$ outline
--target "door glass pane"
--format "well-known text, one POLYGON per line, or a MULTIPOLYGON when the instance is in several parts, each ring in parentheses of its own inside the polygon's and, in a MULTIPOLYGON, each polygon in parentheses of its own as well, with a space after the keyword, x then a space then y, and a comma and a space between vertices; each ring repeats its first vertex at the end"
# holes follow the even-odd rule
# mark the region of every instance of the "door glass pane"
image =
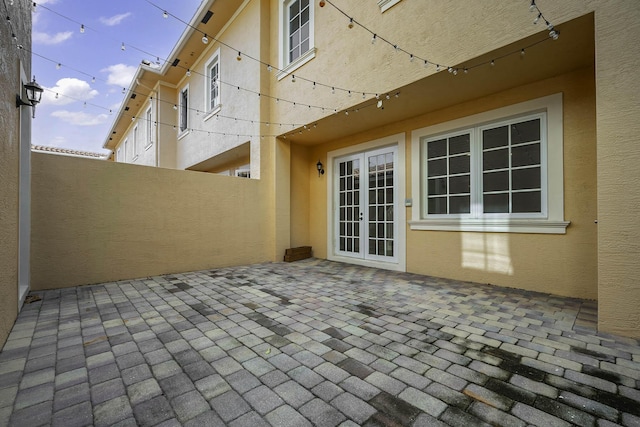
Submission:
POLYGON ((352 253, 358 253, 360 249, 359 239, 360 215, 360 211, 358 190, 354 188, 354 182, 358 182, 359 164, 356 160, 347 160, 349 161, 339 162, 337 169, 339 173, 339 191, 338 198, 340 214, 339 215, 338 229, 340 233, 340 251, 352 253))

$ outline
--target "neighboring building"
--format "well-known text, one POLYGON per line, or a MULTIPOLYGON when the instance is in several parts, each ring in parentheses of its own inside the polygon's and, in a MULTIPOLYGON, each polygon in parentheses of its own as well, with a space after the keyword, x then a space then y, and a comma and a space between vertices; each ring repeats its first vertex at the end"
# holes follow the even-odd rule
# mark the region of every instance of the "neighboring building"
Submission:
POLYGON ((542 20, 528 2, 434 2, 397 1, 337 2, 345 14, 324 1, 290 0, 256 0, 215 2, 202 2, 189 27, 170 55, 171 62, 157 69, 141 65, 104 147, 115 150, 117 161, 172 168, 227 173, 249 163, 251 178, 269 177, 273 183, 277 253, 291 246, 312 245, 316 256, 332 260, 599 300, 601 329, 636 336, 640 327, 639 247, 640 229, 636 216, 640 207, 639 80, 636 70, 639 58, 640 10, 637 3, 619 0, 545 2, 542 20), (209 44, 202 43, 203 32, 209 35, 209 44), (545 17, 556 26, 547 29, 545 17), (319 160, 325 175, 315 169, 319 160))
POLYGON ((27 100, 23 85, 31 81, 31 1, 16 1, 11 4, 6 21, 0 25, 0 91, 1 95, 0 120, 0 129, 2 134, 0 138, 0 292, 2 296, 0 304, 0 347, 2 346, 12 327, 29 288, 30 253, 30 210, 31 124, 32 112, 29 106, 16 107, 16 95, 27 100))

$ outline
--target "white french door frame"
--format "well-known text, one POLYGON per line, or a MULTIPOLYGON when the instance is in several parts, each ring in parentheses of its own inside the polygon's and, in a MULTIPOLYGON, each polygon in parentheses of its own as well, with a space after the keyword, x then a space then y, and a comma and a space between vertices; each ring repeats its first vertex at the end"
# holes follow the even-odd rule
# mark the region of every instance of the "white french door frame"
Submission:
MULTIPOLYGON (((326 164, 327 175, 327 258, 331 260, 372 267, 406 272, 406 208, 404 203, 406 195, 405 184, 406 180, 405 155, 405 132, 359 144, 341 149, 328 152, 326 164), (361 155, 372 151, 376 151, 385 147, 394 148, 396 155, 394 169, 396 173, 394 181, 394 213, 395 231, 394 238, 396 242, 393 260, 375 256, 371 257, 364 256, 360 257, 346 256, 337 250, 337 216, 339 212, 337 205, 336 182, 335 178, 336 174, 335 165, 337 159, 353 155, 361 155)), ((361 174, 360 178, 362 191, 364 180, 368 180, 368 168, 367 164, 360 164, 361 174)), ((364 222, 361 221, 360 236, 366 241, 364 222)), ((364 241, 360 249, 364 255, 366 248, 364 241)), ((366 196, 362 193, 360 198, 366 202, 366 196)))

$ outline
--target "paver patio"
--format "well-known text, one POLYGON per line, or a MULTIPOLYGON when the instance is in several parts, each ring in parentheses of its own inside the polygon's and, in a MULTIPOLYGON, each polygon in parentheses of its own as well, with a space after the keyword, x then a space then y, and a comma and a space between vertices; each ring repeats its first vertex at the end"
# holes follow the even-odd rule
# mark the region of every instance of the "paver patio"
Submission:
POLYGON ((190 426, 354 426, 468 426, 488 425, 521 426, 640 426, 640 347, 636 340, 595 333, 596 306, 594 302, 309 259, 291 264, 272 263, 169 275, 34 293, 42 299, 25 305, 0 355, 0 425, 31 426, 185 425, 190 426))

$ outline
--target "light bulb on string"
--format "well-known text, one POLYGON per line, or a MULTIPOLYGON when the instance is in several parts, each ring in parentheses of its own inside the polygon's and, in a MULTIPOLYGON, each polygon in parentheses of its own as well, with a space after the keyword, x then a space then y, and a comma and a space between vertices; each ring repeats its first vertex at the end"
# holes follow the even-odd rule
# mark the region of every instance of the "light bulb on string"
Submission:
POLYGON ((92 77, 92 81, 91 79, 92 83, 94 83, 96 82, 96 78, 94 77, 92 77))
POLYGON ((191 76, 191 72, 189 68, 186 73, 186 76, 189 77, 191 76))
POLYGON ((521 57, 524 57, 525 55, 525 49, 523 48, 520 53, 521 57))
POLYGON ((59 93, 56 93, 55 95, 55 99, 59 99, 59 93))
POLYGON ((292 75, 292 77, 291 82, 294 83, 296 82, 295 75, 292 75))
POLYGON ((84 24, 81 24, 80 29, 80 33, 85 33, 85 28, 84 24))
POLYGON ((551 31, 550 31, 549 35, 553 40, 557 40, 559 37, 559 31, 558 33, 555 29, 551 31))
POLYGON ((56 69, 59 70, 61 67, 61 63, 57 63, 56 65, 56 69))
POLYGON ((163 11, 163 18, 167 19, 168 17, 168 13, 167 11, 163 11))
POLYGON ((349 89, 348 93, 348 97, 351 97, 351 92, 349 89))
POLYGON ((208 44, 209 42, 209 38, 208 40, 207 34, 203 34, 205 35, 201 38, 203 44, 208 44))
POLYGON ((436 64, 436 71, 439 72, 440 70, 440 65, 438 64, 436 64))
POLYGON ((495 66, 495 60, 491 60, 491 61, 490 65, 493 66, 495 66))
POLYGON ((366 95, 363 91, 362 95, 362 99, 365 99, 366 95))
POLYGON ((429 63, 427 60, 424 60, 424 67, 427 68, 429 63))
POLYGON ((414 62, 414 55, 412 54, 410 54, 410 58, 409 60, 410 62, 414 62))
POLYGON ((173 107, 174 110, 177 110, 178 108, 177 104, 174 104, 173 107))
POLYGON ((371 44, 375 44, 377 37, 378 36, 374 33, 371 40, 371 44))
POLYGON ((464 70, 463 70, 465 74, 468 74, 468 68, 464 68, 464 70))
POLYGON ((331 89, 331 93, 334 94, 335 94, 335 87, 332 87, 331 89))
POLYGON ((529 6, 530 12, 534 12, 535 11, 537 7, 536 8, 535 0, 532 0, 531 3, 530 8, 529 6))
POLYGON ((350 18, 349 25, 348 23, 348 28, 351 29, 353 28, 354 24, 353 18, 350 18))
POLYGON ((534 20, 533 23, 536 24, 538 23, 542 16, 542 15, 540 12, 534 20))
POLYGON ((242 55, 240 51, 238 51, 237 58, 236 56, 237 61, 241 61, 242 59, 242 55))
POLYGON ((121 50, 123 51, 127 50, 126 49, 124 42, 122 42, 121 46, 121 50))
POLYGON ((313 89, 315 90, 316 88, 316 83, 314 80, 312 88, 313 89))
POLYGON ((271 65, 267 65, 267 69, 270 73, 272 70, 272 66, 271 65))

